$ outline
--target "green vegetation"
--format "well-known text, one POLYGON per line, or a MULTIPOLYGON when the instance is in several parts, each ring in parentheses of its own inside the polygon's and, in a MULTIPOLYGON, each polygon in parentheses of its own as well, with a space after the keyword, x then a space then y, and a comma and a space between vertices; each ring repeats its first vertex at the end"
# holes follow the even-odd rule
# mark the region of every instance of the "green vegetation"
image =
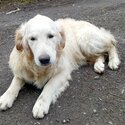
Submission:
POLYGON ((15 3, 16 1, 19 5, 21 3, 22 4, 26 4, 36 2, 38 0, 15 0, 15 3))
POLYGON ((13 3, 20 4, 27 4, 37 2, 37 0, 0 0, 0 5, 9 4, 15 4, 13 3))
POLYGON ((35 3, 39 0, 0 0, 0 11, 3 10, 8 9, 6 8, 11 8, 11 7, 15 6, 19 7, 17 6, 29 4, 35 3))

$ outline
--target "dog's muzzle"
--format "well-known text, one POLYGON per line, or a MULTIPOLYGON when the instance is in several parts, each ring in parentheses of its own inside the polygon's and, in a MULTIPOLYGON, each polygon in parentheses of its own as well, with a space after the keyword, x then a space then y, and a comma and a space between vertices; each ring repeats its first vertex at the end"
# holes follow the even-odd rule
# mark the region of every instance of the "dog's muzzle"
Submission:
POLYGON ((39 57, 39 61, 41 65, 49 65, 50 63, 50 56, 46 54, 47 55, 42 55, 39 57))

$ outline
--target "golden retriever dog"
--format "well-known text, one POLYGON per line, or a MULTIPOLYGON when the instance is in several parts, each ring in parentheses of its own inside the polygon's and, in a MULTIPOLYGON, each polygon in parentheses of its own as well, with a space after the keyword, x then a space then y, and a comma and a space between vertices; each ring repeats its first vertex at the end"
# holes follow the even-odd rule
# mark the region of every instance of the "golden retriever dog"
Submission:
POLYGON ((4 94, 0 98, 0 110, 5 110, 8 108, 12 107, 14 101, 18 95, 19 92, 26 82, 32 83, 39 88, 43 88, 43 89, 34 106, 32 111, 34 118, 43 118, 45 114, 47 114, 52 103, 55 103, 60 94, 64 91, 69 84, 68 82, 71 78, 71 72, 74 70, 79 68, 79 66, 89 63, 93 64, 95 72, 100 73, 104 72, 105 64, 105 55, 108 55, 108 60, 109 60, 108 64, 109 68, 113 70, 117 69, 120 63, 116 46, 116 41, 113 35, 108 31, 102 28, 99 28, 94 25, 84 21, 79 21, 72 19, 68 18, 64 19, 61 19, 54 21, 47 17, 42 15, 37 15, 31 19, 27 22, 22 24, 16 31, 15 41, 15 46, 12 51, 10 56, 9 65, 14 75, 14 77, 10 86, 4 94))

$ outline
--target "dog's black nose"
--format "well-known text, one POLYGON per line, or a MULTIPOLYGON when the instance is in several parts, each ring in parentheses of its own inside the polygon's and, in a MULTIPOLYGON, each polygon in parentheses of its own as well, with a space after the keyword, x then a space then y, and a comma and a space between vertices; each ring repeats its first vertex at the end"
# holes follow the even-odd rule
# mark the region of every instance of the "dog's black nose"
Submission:
POLYGON ((43 55, 39 57, 39 60, 42 65, 48 65, 50 62, 50 56, 48 55, 43 55))

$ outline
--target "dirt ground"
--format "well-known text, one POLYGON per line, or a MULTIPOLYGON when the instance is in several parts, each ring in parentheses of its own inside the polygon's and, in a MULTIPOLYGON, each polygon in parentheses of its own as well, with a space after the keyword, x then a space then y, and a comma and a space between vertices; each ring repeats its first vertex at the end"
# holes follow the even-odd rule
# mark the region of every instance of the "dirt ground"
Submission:
POLYGON ((88 21, 100 27, 103 27, 110 30, 115 36, 118 41, 118 48, 121 60, 120 68, 116 71, 111 71, 106 64, 106 69, 104 74, 100 75, 96 74, 93 70, 93 66, 90 65, 82 67, 78 70, 72 73, 72 81, 70 81, 70 86, 62 95, 55 104, 51 106, 49 113, 46 117, 40 120, 37 120, 32 117, 32 109, 35 102, 41 91, 32 86, 28 85, 24 86, 19 95, 12 108, 4 112, 0 112, 0 125, 64 125, 62 124, 69 125, 125 125, 125 60, 125 0, 61 0, 46 0, 43 2, 42 0, 37 3, 33 3, 28 5, 8 5, 0 11, 0 96, 4 93, 10 84, 13 76, 8 66, 9 55, 14 45, 14 33, 16 28, 22 23, 39 13, 48 16, 54 20, 63 17, 71 17, 76 19, 80 19, 88 21), (19 7, 18 11, 16 9, 19 7))

